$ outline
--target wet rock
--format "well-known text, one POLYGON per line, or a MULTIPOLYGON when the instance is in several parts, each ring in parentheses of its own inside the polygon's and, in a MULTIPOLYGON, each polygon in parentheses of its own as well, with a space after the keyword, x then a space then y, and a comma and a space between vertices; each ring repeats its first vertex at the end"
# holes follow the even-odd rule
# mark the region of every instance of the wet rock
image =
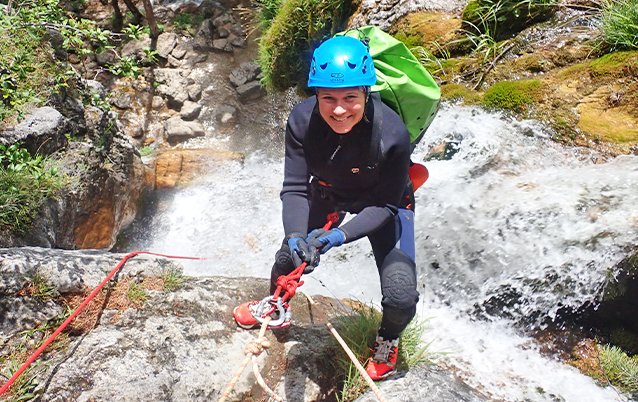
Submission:
POLYGON ((185 121, 178 117, 172 117, 165 122, 165 128, 167 140, 172 144, 182 142, 188 139, 203 136, 205 135, 205 131, 201 123, 190 121, 185 121))
POLYGON ((247 83, 251 81, 255 81, 261 72, 261 69, 258 63, 254 62, 246 62, 241 64, 238 68, 234 69, 229 76, 229 80, 233 86, 238 87, 247 83))
POLYGON ((244 157, 241 153, 217 151, 209 149, 196 149, 192 150, 176 150, 164 151, 158 154, 155 163, 155 188, 170 188, 187 185, 210 169, 212 165, 220 161, 229 160, 233 160, 242 161, 244 157))
POLYGON ((238 119, 237 114, 238 110, 234 107, 229 105, 221 105, 218 109, 216 116, 217 121, 223 124, 232 124, 236 123, 238 119))
POLYGON ((197 118, 201 112, 202 106, 195 102, 185 101, 185 102, 180 111, 180 115, 182 119, 187 121, 191 121, 197 118))
POLYGON ((253 81, 246 84, 242 85, 237 88, 237 92, 239 96, 239 100, 244 103, 261 98, 265 95, 265 91, 261 85, 258 81, 253 81))
POLYGON ((65 136, 71 129, 71 123, 57 110, 49 106, 36 109, 24 120, 12 129, 0 133, 0 143, 7 146, 19 142, 33 155, 37 152, 44 155, 48 155, 67 146, 68 141, 65 136))
MULTIPOLYGON (((435 366, 419 366, 411 369, 405 374, 377 383, 381 392, 388 402, 470 402, 489 401, 489 398, 479 393, 461 381, 458 377, 435 366)), ((372 402, 378 400, 373 392, 369 390, 362 396, 356 399, 356 402, 372 402)))
POLYGON ((231 42, 226 38, 219 38, 221 39, 216 39, 212 41, 212 49, 215 51, 219 51, 232 53, 234 51, 234 47, 233 47, 231 42))

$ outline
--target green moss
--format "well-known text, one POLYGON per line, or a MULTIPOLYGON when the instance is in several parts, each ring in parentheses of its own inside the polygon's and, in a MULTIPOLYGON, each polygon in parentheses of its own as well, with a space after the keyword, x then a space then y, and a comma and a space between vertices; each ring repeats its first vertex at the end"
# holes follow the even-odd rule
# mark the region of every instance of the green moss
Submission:
POLYGON ((520 81, 510 81, 498 82, 487 89, 484 95, 482 105, 489 109, 499 109, 517 112, 524 112, 527 108, 537 98, 540 88, 540 81, 536 80, 522 80, 520 81))
POLYGON ((638 51, 626 51, 624 52, 617 52, 608 54, 590 62, 589 66, 592 76, 596 77, 601 76, 615 76, 638 75, 638 51))
POLYGON ((337 0, 289 0, 284 2, 273 19, 269 29, 262 36, 259 43, 259 62, 263 75, 263 83, 268 89, 283 90, 296 86, 305 87, 311 54, 313 42, 329 36, 345 28, 345 20, 350 14, 351 3, 337 0))
POLYGON ((470 104, 475 104, 479 102, 481 98, 477 92, 472 90, 461 84, 452 83, 448 84, 441 85, 441 97, 445 100, 461 100, 465 103, 470 104))

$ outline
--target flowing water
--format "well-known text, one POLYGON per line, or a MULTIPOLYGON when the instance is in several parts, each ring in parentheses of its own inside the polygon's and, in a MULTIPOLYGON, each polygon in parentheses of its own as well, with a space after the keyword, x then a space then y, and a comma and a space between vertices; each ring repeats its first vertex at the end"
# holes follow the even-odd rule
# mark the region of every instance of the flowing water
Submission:
MULTIPOLYGON (((638 242, 638 156, 624 156, 596 165, 593 151, 562 147, 548 140, 545 128, 531 121, 513 121, 501 115, 445 104, 412 158, 421 162, 432 147, 447 141, 454 153, 450 160, 427 161, 431 179, 417 192, 416 242, 420 292, 419 317, 429 322, 425 337, 432 351, 444 352, 438 359, 492 399, 514 401, 617 401, 625 399, 610 388, 601 388, 577 370, 541 353, 535 341, 520 328, 542 328, 562 309, 577 308, 594 300, 610 269, 626 255, 628 247, 638 242)), ((129 232, 127 249, 142 248, 159 252, 208 257, 207 261, 186 264, 186 274, 268 277, 274 254, 283 236, 279 195, 282 180, 283 150, 281 123, 286 111, 281 110, 252 133, 242 132, 242 150, 248 149, 245 162, 217 162, 198 183, 178 191, 165 193, 150 202, 149 212, 129 232)), ((379 282, 368 241, 362 240, 336 249, 325 255, 319 268, 306 278, 302 291, 378 303, 380 299, 379 282)), ((220 132, 209 137, 208 147, 235 149, 240 146, 220 132)))

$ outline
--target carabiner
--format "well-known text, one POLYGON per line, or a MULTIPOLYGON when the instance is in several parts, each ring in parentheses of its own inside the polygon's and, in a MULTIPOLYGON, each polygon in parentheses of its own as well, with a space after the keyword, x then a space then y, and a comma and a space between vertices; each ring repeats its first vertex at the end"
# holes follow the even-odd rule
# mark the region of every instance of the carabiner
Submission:
POLYGON ((259 302, 253 314, 253 315, 257 321, 263 324, 267 317, 272 317, 267 327, 274 328, 280 328, 287 327, 291 320, 292 315, 290 310, 284 303, 281 297, 278 297, 276 301, 273 300, 273 296, 267 296, 259 302))

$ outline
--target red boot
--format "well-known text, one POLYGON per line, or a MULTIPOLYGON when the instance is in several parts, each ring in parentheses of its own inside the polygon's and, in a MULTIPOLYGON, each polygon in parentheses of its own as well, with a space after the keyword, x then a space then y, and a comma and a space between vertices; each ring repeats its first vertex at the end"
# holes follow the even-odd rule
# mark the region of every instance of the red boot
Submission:
POLYGON ((377 336, 374 346, 372 350, 372 355, 367 364, 366 370, 371 379, 375 381, 383 380, 396 373, 396 365, 398 354, 398 338, 393 340, 386 340, 380 336, 377 336))

